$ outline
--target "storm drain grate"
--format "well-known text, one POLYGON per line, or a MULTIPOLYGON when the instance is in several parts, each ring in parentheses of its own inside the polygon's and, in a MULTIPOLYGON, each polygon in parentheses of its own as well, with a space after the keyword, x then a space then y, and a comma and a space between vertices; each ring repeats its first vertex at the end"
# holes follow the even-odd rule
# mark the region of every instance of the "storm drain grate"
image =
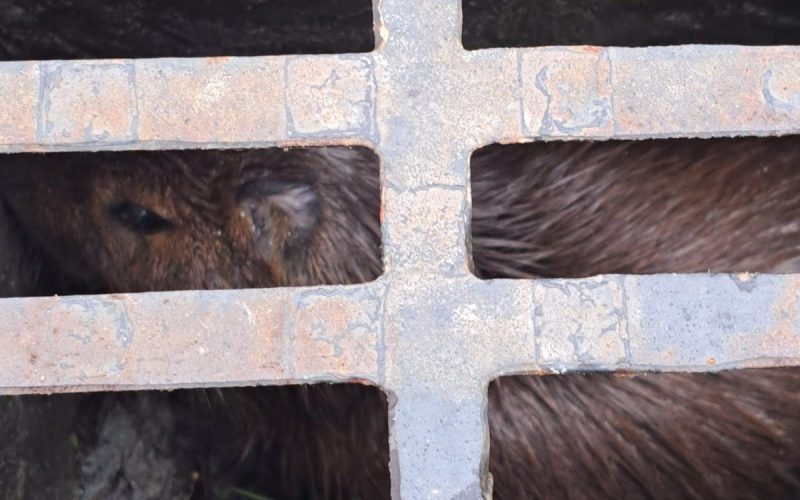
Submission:
POLYGON ((190 59, 0 62, 0 152, 75 151, 349 144, 372 147, 381 157, 383 172, 383 230, 385 274, 375 282, 356 286, 229 291, 202 291, 0 300, 0 392, 4 394, 275 384, 292 382, 366 380, 382 386, 396 400, 390 417, 394 498, 479 498, 487 477, 486 386, 500 374, 571 370, 653 370, 706 371, 727 368, 800 364, 799 276, 701 275, 610 276, 574 280, 480 281, 469 272, 466 240, 469 214, 468 163, 472 150, 490 143, 532 140, 773 135, 800 132, 800 47, 679 46, 644 49, 561 47, 465 51, 460 44, 461 8, 459 0, 375 0, 377 50, 368 54, 190 59))

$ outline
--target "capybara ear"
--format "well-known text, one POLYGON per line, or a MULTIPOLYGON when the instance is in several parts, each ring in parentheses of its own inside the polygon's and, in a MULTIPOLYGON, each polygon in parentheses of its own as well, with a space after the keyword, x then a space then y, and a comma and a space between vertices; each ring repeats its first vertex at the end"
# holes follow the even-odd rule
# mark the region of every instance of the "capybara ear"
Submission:
POLYGON ((266 261, 283 258, 284 253, 309 240, 318 224, 320 212, 318 194, 312 186, 304 182, 278 180, 264 176, 247 182, 239 187, 237 193, 237 201, 242 212, 249 219, 256 250, 266 261))

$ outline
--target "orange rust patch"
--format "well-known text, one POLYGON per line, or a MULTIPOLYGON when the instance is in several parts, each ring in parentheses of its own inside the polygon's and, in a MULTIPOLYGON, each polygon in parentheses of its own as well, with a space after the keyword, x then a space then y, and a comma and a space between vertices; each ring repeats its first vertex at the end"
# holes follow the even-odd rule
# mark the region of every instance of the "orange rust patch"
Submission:
POLYGON ((767 334, 764 339, 765 346, 776 346, 785 349, 790 345, 795 345, 800 350, 796 328, 798 317, 798 293, 800 293, 800 279, 794 278, 787 278, 783 292, 772 308, 772 315, 775 322, 775 326, 767 334))

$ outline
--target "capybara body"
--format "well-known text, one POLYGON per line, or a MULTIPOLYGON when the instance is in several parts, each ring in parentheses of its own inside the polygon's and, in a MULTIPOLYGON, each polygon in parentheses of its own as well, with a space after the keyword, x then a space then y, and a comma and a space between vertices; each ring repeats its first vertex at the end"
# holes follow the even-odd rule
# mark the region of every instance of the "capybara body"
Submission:
MULTIPOLYGON (((236 288, 365 282, 380 274, 378 158, 364 149, 326 148, 314 150, 11 155, 0 162, 0 187, 10 218, 31 253, 42 256, 43 268, 58 273, 61 291, 113 292, 203 288, 236 288)), ((798 272, 800 195, 800 139, 788 138, 550 143, 489 147, 475 153, 472 163, 472 248, 475 273, 486 278, 580 277, 604 273, 715 272, 798 272)), ((761 369, 714 374, 586 375, 520 376, 500 379, 490 386, 491 469, 497 498, 782 498, 800 495, 800 372, 795 369, 761 369)), ((246 446, 249 456, 269 456, 272 493, 285 497, 380 498, 388 496, 386 406, 379 392, 365 388, 319 385, 272 389, 263 395, 241 394, 227 398, 225 407, 247 432, 230 446, 246 446)))

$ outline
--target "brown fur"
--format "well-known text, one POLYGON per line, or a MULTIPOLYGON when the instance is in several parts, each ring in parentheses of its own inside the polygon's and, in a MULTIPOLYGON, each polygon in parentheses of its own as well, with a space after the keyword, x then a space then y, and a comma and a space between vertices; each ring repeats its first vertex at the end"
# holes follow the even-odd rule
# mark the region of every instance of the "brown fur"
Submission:
POLYGON ((495 475, 495 498, 590 499, 650 498, 665 499, 795 498, 800 497, 800 370, 794 369, 760 369, 709 374, 651 374, 628 378, 606 374, 503 378, 493 383, 490 394, 491 468, 495 475))
MULTIPOLYGON (((171 153, 163 160, 146 152, 131 168, 112 165, 119 154, 66 156, 59 166, 45 169, 43 157, 4 157, 0 171, 3 193, 30 242, 84 287, 99 291, 268 286, 365 281, 380 272, 378 237, 378 174, 363 151, 339 149, 323 152, 259 153, 225 159, 227 154, 171 153), (317 192, 321 208, 309 239, 289 250, 286 224, 271 224, 277 243, 267 255, 257 252, 252 221, 237 220, 241 205, 232 201, 250 161, 259 164, 257 176, 288 175, 317 192), (108 217, 108 206, 124 199, 147 206, 170 220, 176 229, 153 235, 132 234, 108 217)), ((476 272, 483 277, 576 277, 602 273, 797 271, 800 254, 800 228, 796 222, 800 200, 800 141, 796 138, 541 144, 485 148, 473 157, 473 255, 476 272)), ((698 375, 662 374, 623 378, 602 374, 503 378, 490 386, 491 465, 497 498, 676 498, 787 497, 800 495, 800 371, 773 369, 698 375)), ((386 450, 363 443, 385 443, 385 406, 378 395, 353 389, 348 395, 326 386, 291 389, 266 401, 245 398, 240 407, 254 403, 262 414, 249 427, 259 443, 253 453, 285 451, 277 473, 293 487, 314 476, 321 496, 378 498, 387 496, 386 450), (316 411, 319 402, 335 398, 343 408, 363 408, 372 423, 316 411), (350 449, 342 449, 341 436, 351 436, 350 449)), ((268 217, 286 221, 279 202, 268 217)))
POLYGON ((765 138, 588 143, 545 143, 488 147, 476 153, 472 167, 473 183, 473 256, 477 273, 483 277, 551 277, 572 278, 611 273, 642 274, 665 272, 784 272, 800 270, 800 191, 800 138, 765 138))
POLYGON ((24 237, 64 274, 69 286, 101 291, 134 292, 161 290, 241 288, 320 284, 343 284, 370 281, 381 273, 377 159, 365 149, 356 153, 343 147, 311 150, 193 151, 74 154, 69 153, 12 155, 2 158, 0 185, 13 217, 25 230, 24 237), (113 207, 128 201, 142 206, 170 222, 172 228, 149 235, 131 230, 113 216, 113 207), (297 187, 314 191, 317 204, 300 207, 311 235, 292 245, 292 222, 285 212, 286 199, 297 193, 297 187), (252 226, 259 224, 249 204, 264 205, 271 225, 263 231, 268 239, 265 253, 260 252, 252 226), (277 187, 277 192, 238 198, 243 186, 254 181, 277 187))

